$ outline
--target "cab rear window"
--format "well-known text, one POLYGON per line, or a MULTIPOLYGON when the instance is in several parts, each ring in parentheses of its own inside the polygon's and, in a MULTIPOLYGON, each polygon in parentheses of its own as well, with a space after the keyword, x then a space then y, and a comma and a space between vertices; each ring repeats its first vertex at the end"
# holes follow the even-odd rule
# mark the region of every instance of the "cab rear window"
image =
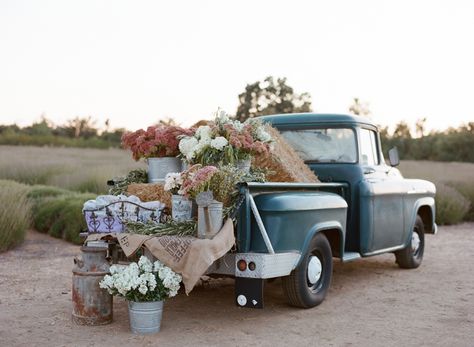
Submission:
POLYGON ((357 150, 355 134, 353 129, 347 128, 326 128, 324 129, 316 129, 286 130, 282 131, 283 137, 288 141, 303 160, 311 162, 332 163, 355 163, 357 160, 357 150))

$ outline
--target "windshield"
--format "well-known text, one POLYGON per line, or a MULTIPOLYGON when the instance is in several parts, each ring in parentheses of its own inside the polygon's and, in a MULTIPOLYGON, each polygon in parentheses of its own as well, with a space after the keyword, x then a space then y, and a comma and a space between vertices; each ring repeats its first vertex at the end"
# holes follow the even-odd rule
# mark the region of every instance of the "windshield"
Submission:
POLYGON ((283 130, 282 135, 292 146, 303 160, 307 161, 331 163, 337 163, 341 162, 346 163, 355 163, 357 159, 356 143, 354 130, 347 128, 329 128, 325 129, 295 130, 283 130))

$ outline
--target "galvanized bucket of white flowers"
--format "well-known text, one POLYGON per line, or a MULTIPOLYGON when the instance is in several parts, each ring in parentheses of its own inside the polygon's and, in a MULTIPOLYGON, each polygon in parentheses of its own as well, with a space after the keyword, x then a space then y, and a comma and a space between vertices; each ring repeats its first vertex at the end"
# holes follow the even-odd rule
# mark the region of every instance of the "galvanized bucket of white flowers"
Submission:
POLYGON ((136 334, 152 334, 160 331, 163 311, 164 299, 177 295, 182 277, 159 261, 151 262, 146 256, 141 256, 138 263, 133 262, 127 266, 119 265, 114 265, 110 267, 110 275, 106 275, 100 283, 100 287, 108 290, 110 294, 121 296, 128 300, 130 324, 131 331, 136 334))

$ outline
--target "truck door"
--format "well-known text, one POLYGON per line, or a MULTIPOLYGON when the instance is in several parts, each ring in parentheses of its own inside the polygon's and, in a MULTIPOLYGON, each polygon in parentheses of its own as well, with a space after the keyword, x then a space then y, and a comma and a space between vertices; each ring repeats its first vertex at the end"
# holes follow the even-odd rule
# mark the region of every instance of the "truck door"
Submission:
POLYGON ((364 128, 359 128, 359 162, 363 170, 364 177, 360 183, 359 187, 360 201, 360 231, 361 253, 366 254, 374 253, 381 250, 402 245, 404 241, 404 215, 403 200, 406 188, 404 184, 396 177, 389 175, 389 167, 383 163, 379 142, 375 131, 364 128))

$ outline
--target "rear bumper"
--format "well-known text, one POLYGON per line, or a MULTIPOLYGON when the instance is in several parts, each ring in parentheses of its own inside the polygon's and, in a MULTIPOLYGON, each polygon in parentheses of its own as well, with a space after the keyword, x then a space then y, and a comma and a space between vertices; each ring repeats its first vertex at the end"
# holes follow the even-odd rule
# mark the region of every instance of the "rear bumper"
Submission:
POLYGON ((287 252, 274 254, 262 253, 241 253, 227 254, 212 264, 208 269, 207 274, 215 274, 228 275, 243 278, 264 279, 288 276, 297 265, 300 259, 301 255, 299 252, 287 252), (236 264, 240 261, 244 261, 246 265, 244 270, 240 270, 236 264), (252 262, 253 266, 249 266, 252 262))

